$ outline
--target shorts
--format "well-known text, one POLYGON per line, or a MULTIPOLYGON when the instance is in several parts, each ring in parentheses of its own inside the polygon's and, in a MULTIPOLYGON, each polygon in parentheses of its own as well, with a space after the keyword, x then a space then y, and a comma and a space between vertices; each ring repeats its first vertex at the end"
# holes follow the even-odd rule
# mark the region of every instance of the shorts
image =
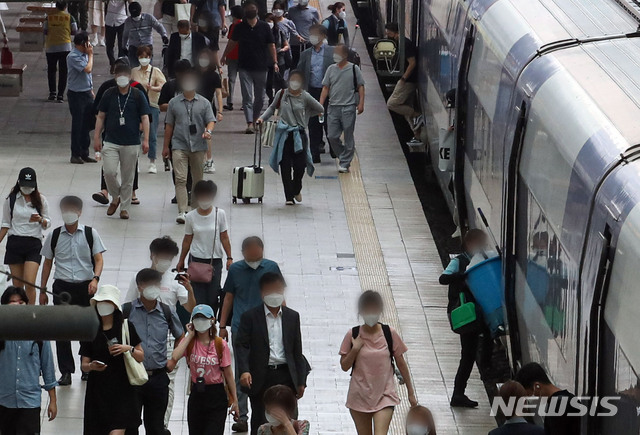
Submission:
POLYGON ((10 265, 15 264, 22 264, 28 261, 32 262, 41 263, 41 255, 42 243, 40 239, 33 237, 10 235, 7 241, 4 260, 4 264, 10 265))
POLYGON ((40 434, 40 408, 6 408, 0 405, 0 433, 8 435, 25 435, 40 434))

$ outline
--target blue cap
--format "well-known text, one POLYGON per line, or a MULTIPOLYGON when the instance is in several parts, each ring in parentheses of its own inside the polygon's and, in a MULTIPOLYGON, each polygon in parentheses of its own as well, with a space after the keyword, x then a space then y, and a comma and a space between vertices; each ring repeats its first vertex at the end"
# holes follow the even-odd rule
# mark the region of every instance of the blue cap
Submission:
POLYGON ((215 316, 212 308, 208 305, 204 304, 200 304, 193 308, 191 315, 191 319, 192 319, 197 315, 201 315, 209 319, 215 318, 215 316))

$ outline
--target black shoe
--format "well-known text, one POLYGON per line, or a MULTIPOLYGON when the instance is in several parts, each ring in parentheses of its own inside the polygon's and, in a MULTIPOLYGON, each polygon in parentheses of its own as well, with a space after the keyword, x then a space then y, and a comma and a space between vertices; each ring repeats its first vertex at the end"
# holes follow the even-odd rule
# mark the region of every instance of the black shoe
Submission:
POLYGON ((74 156, 72 156, 70 160, 70 163, 75 164, 83 164, 84 162, 84 160, 82 158, 74 156))
POLYGON ((63 103, 64 101, 64 99, 62 95, 58 95, 56 101, 58 103, 63 103))
POLYGON ((88 156, 80 158, 86 163, 97 163, 97 160, 88 156))
POLYGON ((228 111, 232 111, 233 109, 233 104, 226 104, 228 105, 223 105, 223 108, 228 111))
POLYGON ((171 201, 172 204, 177 204, 177 198, 174 196, 171 201))
POLYGON ((313 158, 313 162, 314 164, 318 164, 321 163, 321 157, 319 156, 314 156, 313 158))
POLYGON ((86 382, 87 380, 88 382, 89 377, 89 373, 87 373, 83 372, 81 378, 81 380, 86 382))
POLYGON ((246 421, 239 421, 235 423, 234 423, 231 428, 233 432, 248 432, 249 429, 248 424, 246 421))
POLYGON ((331 157, 335 159, 336 157, 337 159, 337 155, 334 152, 332 148, 329 149, 331 157))
POLYGON ((475 408, 478 406, 478 402, 474 401, 470 399, 465 395, 461 395, 457 396, 453 396, 451 400, 450 405, 452 407, 458 407, 475 408))
POLYGON ((170 430, 165 428, 163 432, 163 435, 171 435, 171 434, 170 430))
POLYGON ((72 378, 70 373, 64 373, 58 381, 59 386, 68 386, 72 384, 72 378))
POLYGON ((55 101, 56 97, 56 94, 54 93, 50 93, 49 98, 48 96, 48 101, 55 101))

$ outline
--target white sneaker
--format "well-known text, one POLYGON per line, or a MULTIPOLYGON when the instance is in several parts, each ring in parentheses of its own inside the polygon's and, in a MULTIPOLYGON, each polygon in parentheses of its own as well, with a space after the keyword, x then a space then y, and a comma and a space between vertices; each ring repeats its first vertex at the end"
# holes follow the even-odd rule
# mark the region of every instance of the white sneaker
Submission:
POLYGON ((302 201, 302 196, 300 192, 299 194, 295 195, 294 198, 296 202, 301 203, 302 201))
POLYGON ((185 224, 186 220, 186 213, 179 213, 176 219, 176 222, 179 224, 185 224))
POLYGON ((157 174, 157 168, 155 163, 150 163, 148 170, 148 173, 151 174, 157 174))
POLYGON ((347 173, 349 172, 349 168, 344 167, 340 166, 338 170, 339 173, 347 173))
POLYGON ((290 205, 295 205, 294 201, 290 200, 287 200, 285 204, 289 206, 290 205))
POLYGON ((210 174, 214 174, 216 172, 215 165, 213 161, 214 160, 208 160, 204 163, 203 168, 204 173, 210 174))

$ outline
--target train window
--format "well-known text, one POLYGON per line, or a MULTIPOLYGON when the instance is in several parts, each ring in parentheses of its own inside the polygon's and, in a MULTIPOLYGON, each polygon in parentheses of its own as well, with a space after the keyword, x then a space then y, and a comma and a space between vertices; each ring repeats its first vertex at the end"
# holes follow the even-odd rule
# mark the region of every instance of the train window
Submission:
POLYGON ((444 105, 446 102, 445 96, 447 91, 454 87, 457 79, 454 75, 454 70, 452 66, 453 59, 450 53, 448 44, 432 17, 425 13, 425 26, 424 33, 421 35, 420 46, 424 48, 420 50, 421 56, 426 57, 426 65, 420 64, 422 68, 425 67, 428 75, 435 87, 444 105))

